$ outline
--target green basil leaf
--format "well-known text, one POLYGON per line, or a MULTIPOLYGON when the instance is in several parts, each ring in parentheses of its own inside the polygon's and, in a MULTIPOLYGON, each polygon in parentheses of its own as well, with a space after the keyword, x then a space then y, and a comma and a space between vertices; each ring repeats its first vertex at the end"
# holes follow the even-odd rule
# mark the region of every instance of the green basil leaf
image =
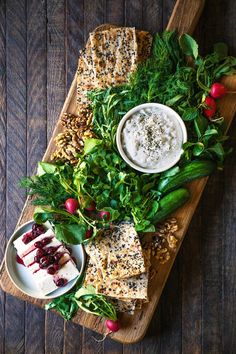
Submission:
POLYGON ((179 41, 180 45, 184 54, 190 56, 191 56, 195 59, 197 59, 198 55, 198 45, 196 41, 189 35, 185 33, 180 37, 179 41))
POLYGON ((67 244, 82 244, 85 239, 85 235, 87 230, 87 226, 86 225, 81 223, 82 224, 55 224, 55 233, 56 237, 58 240, 67 244))

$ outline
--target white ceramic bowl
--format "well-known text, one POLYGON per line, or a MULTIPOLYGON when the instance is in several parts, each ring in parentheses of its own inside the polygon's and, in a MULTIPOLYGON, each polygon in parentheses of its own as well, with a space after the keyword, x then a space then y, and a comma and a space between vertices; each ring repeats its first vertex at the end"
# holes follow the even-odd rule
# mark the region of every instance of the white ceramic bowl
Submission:
POLYGON ((141 172, 148 173, 159 173, 169 169, 176 164, 179 160, 183 150, 181 149, 179 154, 176 157, 163 167, 163 166, 158 168, 158 164, 154 169, 149 168, 145 168, 135 164, 134 162, 130 160, 123 148, 122 139, 122 131, 125 123, 130 117, 132 115, 138 111, 145 108, 153 108, 151 107, 159 108, 165 113, 170 116, 171 114, 171 119, 178 123, 181 129, 182 133, 182 143, 185 143, 187 140, 187 131, 184 123, 180 116, 171 108, 165 105, 157 103, 147 103, 136 106, 132 109, 126 113, 119 123, 116 134, 116 139, 117 147, 121 156, 127 164, 128 164, 133 168, 141 172))
MULTIPOLYGON (((20 226, 13 234, 9 240, 6 248, 5 257, 5 263, 7 272, 11 280, 16 287, 25 294, 35 298, 42 299, 50 299, 55 298, 66 293, 76 284, 77 278, 69 282, 63 287, 59 288, 51 293, 47 295, 42 295, 39 291, 35 282, 28 268, 16 262, 16 251, 12 242, 19 237, 24 233, 30 231, 34 222, 35 221, 31 220, 26 223, 20 226)), ((71 250, 72 248, 72 253, 76 260, 78 269, 81 274, 85 266, 86 256, 82 245, 70 245, 71 250)))

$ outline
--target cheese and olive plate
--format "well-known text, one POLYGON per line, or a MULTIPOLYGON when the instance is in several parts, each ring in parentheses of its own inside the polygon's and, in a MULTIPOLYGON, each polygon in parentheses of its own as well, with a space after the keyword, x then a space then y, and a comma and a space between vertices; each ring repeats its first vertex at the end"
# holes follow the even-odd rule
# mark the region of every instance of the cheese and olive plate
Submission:
POLYGON ((41 298, 53 298, 44 308, 57 310, 66 320, 77 318, 83 325, 91 314, 105 320, 101 332, 123 333, 129 326, 137 331, 138 315, 149 310, 153 314, 158 298, 155 291, 161 291, 170 268, 192 215, 204 186, 203 178, 223 167, 224 158, 229 152, 224 143, 226 139, 224 117, 217 107, 217 100, 228 95, 226 86, 219 82, 222 77, 236 73, 236 58, 227 55, 227 46, 221 43, 215 45, 213 52, 201 57, 197 42, 185 32, 180 38, 176 30, 153 34, 133 28, 107 27, 91 33, 86 46, 80 53, 76 78, 72 85, 74 90, 76 84, 77 97, 72 93, 73 104, 67 104, 60 119, 61 130, 54 139, 54 148, 49 159, 39 162, 36 176, 23 178, 20 185, 28 190, 33 208, 33 220, 14 234, 8 245, 6 255, 6 267, 10 277, 17 287, 31 296, 41 298), (187 203, 185 216, 178 217, 178 209, 187 203), (35 287, 28 292, 26 277, 34 281, 35 287), (16 264, 16 252, 28 268, 16 264), (195 188, 186 183, 201 179, 201 183, 195 188))

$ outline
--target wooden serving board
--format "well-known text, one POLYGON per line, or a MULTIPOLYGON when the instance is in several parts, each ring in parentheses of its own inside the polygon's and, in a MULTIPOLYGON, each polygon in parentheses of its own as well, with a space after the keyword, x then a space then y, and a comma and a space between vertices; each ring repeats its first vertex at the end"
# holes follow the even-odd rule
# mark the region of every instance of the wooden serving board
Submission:
MULTIPOLYGON (((207 181, 207 177, 193 182, 188 186, 191 193, 191 200, 174 214, 180 224, 180 228, 176 235, 179 240, 177 250, 174 256, 166 263, 159 267, 151 282, 149 291, 150 297, 150 302, 144 305, 143 309, 135 312, 133 316, 123 314, 120 319, 121 323, 121 329, 116 333, 112 335, 112 338, 123 343, 133 343, 142 339, 145 334, 157 305, 176 256, 180 247, 207 181)), ((196 25, 204 5, 204 0, 178 0, 174 9, 167 28, 168 30, 177 29, 180 34, 184 32, 192 33, 196 25)), ((0 269, 0 285, 4 291, 23 300, 44 308, 46 301, 32 298, 19 291, 11 282, 6 271, 4 261, 0 269)), ((106 333, 102 319, 85 313, 86 312, 79 311, 72 321, 75 322, 100 333, 106 333)), ((229 127, 236 111, 236 101, 233 95, 228 95, 219 101, 219 108, 229 127)), ((76 113, 76 76, 75 76, 63 108, 61 114, 65 112, 76 113)), ((32 218, 34 208, 30 204, 30 199, 28 198, 18 222, 17 227, 24 223, 32 218)), ((62 129, 61 125, 58 123, 56 127, 51 140, 44 156, 44 160, 48 160, 55 147, 53 139, 62 129)), ((236 76, 229 77, 224 80, 227 87, 231 90, 236 90, 236 76)), ((99 30, 108 28, 112 25, 102 25, 95 30, 99 30)))

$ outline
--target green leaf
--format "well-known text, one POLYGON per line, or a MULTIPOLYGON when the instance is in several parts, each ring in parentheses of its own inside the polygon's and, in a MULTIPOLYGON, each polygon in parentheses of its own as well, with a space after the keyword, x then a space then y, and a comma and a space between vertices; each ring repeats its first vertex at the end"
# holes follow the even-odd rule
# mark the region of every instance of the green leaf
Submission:
POLYGON ((88 286, 80 289, 76 292, 75 296, 77 303, 80 308, 86 312, 94 314, 98 316, 99 316, 110 319, 115 320, 117 319, 117 316, 116 311, 113 305, 107 301, 107 300, 104 295, 96 294, 96 289, 92 286, 88 286))
POLYGON ((78 305, 74 296, 74 293, 68 293, 57 298, 52 300, 52 301, 45 305, 45 310, 48 310, 53 309, 59 312, 66 320, 70 320, 75 314, 77 311, 79 306, 78 305))
POLYGON ((81 296, 86 295, 96 294, 96 290, 92 285, 88 285, 85 287, 83 287, 78 290, 75 294, 75 296, 78 300, 81 296))
POLYGON ((185 109, 183 114, 182 115, 182 119, 185 121, 190 121, 195 119, 199 116, 199 112, 197 107, 191 107, 186 109, 185 109))
POLYGON ((45 162, 39 162, 38 164, 37 175, 40 176, 44 175, 45 173, 49 174, 53 174, 55 173, 57 169, 57 165, 45 162))
POLYGON ((93 149, 97 146, 102 144, 102 140, 93 138, 89 138, 85 140, 84 147, 84 154, 86 155, 92 152, 93 149))
POLYGON ((45 211, 44 210, 43 208, 39 208, 39 207, 35 209, 33 217, 35 222, 38 224, 42 224, 46 222, 47 221, 52 221, 54 220, 53 213, 45 211))
POLYGON ((207 119, 202 115, 198 115, 198 116, 194 121, 194 125, 195 129, 198 139, 200 139, 205 132, 206 128, 207 130, 208 123, 207 119))
POLYGON ((198 45, 196 41, 189 35, 185 33, 180 37, 179 41, 180 45, 180 46, 182 49, 184 54, 190 56, 191 56, 195 59, 197 59, 198 55, 198 45))
POLYGON ((197 143, 196 143, 193 149, 193 154, 194 156, 198 156, 201 155, 201 154, 204 150, 205 149, 204 144, 203 144, 199 142, 197 143))
POLYGON ((109 221, 114 221, 118 219, 120 215, 120 212, 117 210, 113 208, 109 207, 103 207, 102 210, 104 211, 108 211, 110 213, 110 217, 109 221))
POLYGON ((211 147, 206 150, 209 151, 213 153, 218 157, 220 161, 223 161, 225 156, 225 152, 223 147, 221 143, 217 143, 211 147))
POLYGON ((55 230, 56 238, 60 241, 69 244, 81 244, 85 240, 85 236, 87 228, 87 226, 86 225, 81 223, 82 224, 56 224, 55 226, 55 230))

